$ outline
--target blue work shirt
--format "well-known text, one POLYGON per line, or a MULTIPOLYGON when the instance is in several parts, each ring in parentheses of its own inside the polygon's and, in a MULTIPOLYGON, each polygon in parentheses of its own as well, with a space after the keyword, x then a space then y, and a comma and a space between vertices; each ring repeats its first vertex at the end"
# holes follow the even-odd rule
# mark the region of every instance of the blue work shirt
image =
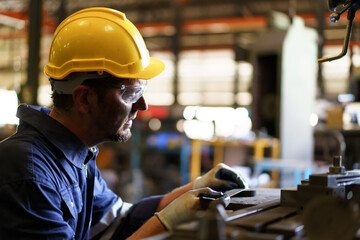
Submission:
POLYGON ((115 231, 119 240, 131 235, 135 231, 149 218, 153 215, 162 196, 158 196, 145 199, 134 205, 125 203, 107 187, 96 166, 95 161, 98 151, 97 147, 87 148, 76 136, 60 123, 48 116, 51 109, 20 105, 17 114, 20 120, 17 132, 7 139, 0 143, 0 239, 87 239, 91 236, 99 237, 102 232, 108 228, 109 224, 117 223, 115 231))

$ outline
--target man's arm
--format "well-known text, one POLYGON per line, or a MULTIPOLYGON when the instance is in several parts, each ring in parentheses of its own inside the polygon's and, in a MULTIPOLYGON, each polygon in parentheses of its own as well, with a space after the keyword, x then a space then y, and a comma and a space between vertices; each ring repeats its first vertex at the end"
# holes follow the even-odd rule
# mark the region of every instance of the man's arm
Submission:
MULTIPOLYGON (((154 213, 157 216, 153 216, 134 233, 127 239, 140 239, 148 237, 168 231, 172 231, 176 226, 184 222, 192 220, 196 218, 196 213, 200 210, 204 210, 201 205, 200 202, 199 194, 203 193, 210 194, 215 194, 218 192, 215 192, 209 188, 204 188, 188 191, 175 199, 159 212, 154 213)), ((180 188, 175 190, 169 194, 170 195, 163 198, 169 197, 169 199, 179 194, 187 188, 191 186, 191 184, 184 188, 180 188)), ((213 201, 214 205, 221 204, 225 207, 226 202, 222 199, 218 199, 213 201)))
MULTIPOLYGON (((246 185, 239 174, 224 164, 219 164, 205 175, 188 184, 178 188, 169 193, 160 199, 153 211, 156 209, 157 217, 150 216, 146 222, 137 227, 135 232, 128 239, 139 239, 162 233, 173 228, 178 224, 192 219, 197 211, 201 209, 198 194, 204 192, 215 195, 219 192, 215 192, 208 188, 203 188, 206 186, 224 191, 234 188, 244 188, 246 185)), ((141 204, 136 208, 139 213, 143 211, 145 205, 141 204)), ((134 219, 134 215, 140 215, 138 214, 130 214, 127 220, 134 219)), ((215 200, 214 204, 224 204, 224 202, 215 200)), ((128 226, 127 229, 134 224, 124 224, 128 226)), ((145 207, 147 209, 150 207, 145 207)))
POLYGON ((160 202, 157 209, 158 212, 162 210, 164 208, 171 202, 175 199, 182 195, 184 193, 189 191, 193 189, 193 184, 192 182, 180 187, 175 189, 171 192, 164 196, 160 202))
MULTIPOLYGON (((167 231, 166 229, 160 221, 156 216, 153 216, 137 231, 132 235, 128 238, 129 240, 134 239, 138 239, 163 233, 167 231)), ((163 197, 158 206, 157 211, 158 212, 165 208, 167 205, 175 199, 182 195, 183 193, 187 192, 193 188, 193 184, 192 182, 180 187, 175 189, 171 192, 163 197)))
POLYGON ((164 196, 154 196, 142 199, 141 201, 133 205, 133 206, 129 211, 126 217, 116 229, 112 238, 110 239, 123 239, 129 237, 129 239, 139 239, 150 236, 159 234, 167 231, 163 224, 159 220, 158 218, 154 216, 154 212, 159 212, 175 199, 176 199, 184 193, 192 189, 192 183, 183 186, 175 189, 171 192, 164 196))
POLYGON ((126 239, 131 240, 140 239, 151 236, 157 235, 163 233, 167 231, 160 221, 156 216, 153 216, 138 230, 128 238, 126 239))

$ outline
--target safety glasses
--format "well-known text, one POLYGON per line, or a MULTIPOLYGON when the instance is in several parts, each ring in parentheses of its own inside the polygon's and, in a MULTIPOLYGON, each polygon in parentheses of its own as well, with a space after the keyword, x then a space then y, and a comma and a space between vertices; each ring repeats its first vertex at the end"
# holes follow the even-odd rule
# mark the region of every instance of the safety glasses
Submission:
POLYGON ((81 85, 85 85, 97 87, 111 88, 120 89, 121 91, 121 98, 125 103, 130 104, 136 103, 143 95, 144 92, 147 84, 147 80, 137 80, 141 83, 140 84, 134 85, 127 85, 123 84, 119 85, 110 81, 108 82, 102 81, 104 82, 96 81, 86 81, 81 85))
POLYGON ((121 96, 122 100, 126 103, 130 103, 132 104, 137 102, 143 95, 144 91, 146 87, 146 84, 141 84, 143 85, 128 85, 112 86, 112 88, 116 88, 121 90, 122 91, 121 96))

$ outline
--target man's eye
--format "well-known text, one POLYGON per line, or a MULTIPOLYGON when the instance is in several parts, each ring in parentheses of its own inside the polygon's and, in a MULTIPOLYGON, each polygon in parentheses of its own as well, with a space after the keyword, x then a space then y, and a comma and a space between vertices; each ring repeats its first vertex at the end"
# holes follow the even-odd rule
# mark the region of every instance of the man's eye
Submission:
POLYGON ((125 94, 124 92, 123 98, 127 98, 125 99, 130 98, 135 95, 134 94, 133 92, 126 92, 125 94))
POLYGON ((137 92, 133 90, 131 91, 129 91, 128 94, 130 96, 134 96, 137 92))

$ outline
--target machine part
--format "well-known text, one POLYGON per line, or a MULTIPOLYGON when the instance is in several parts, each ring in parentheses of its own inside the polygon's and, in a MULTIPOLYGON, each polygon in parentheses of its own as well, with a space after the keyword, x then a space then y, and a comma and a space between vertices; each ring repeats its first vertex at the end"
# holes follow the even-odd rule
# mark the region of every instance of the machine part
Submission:
MULTIPOLYGON (((347 2, 349 3, 339 4, 345 6, 343 7, 336 12, 337 5, 336 7, 330 7, 330 3, 329 4, 329 9, 333 9, 334 10, 331 10, 335 12, 330 15, 330 21, 335 23, 339 20, 341 15, 351 7, 351 2, 347 2)), ((335 1, 329 0, 329 2, 334 2, 335 1)))
POLYGON ((330 173, 326 174, 314 174, 309 176, 309 185, 319 186, 330 187, 343 186, 358 183, 356 184, 360 183, 360 171, 358 170, 353 170, 351 171, 347 171, 343 173, 335 174, 330 173))
POLYGON ((231 229, 231 231, 228 227, 227 232, 227 236, 229 236, 228 239, 232 239, 237 240, 239 239, 244 240, 242 239, 249 240, 284 240, 283 236, 280 234, 262 233, 258 233, 242 230, 236 229, 238 230, 231 229))
POLYGON ((279 207, 281 206, 264 211, 252 214, 251 215, 244 218, 241 218, 231 222, 231 225, 247 229, 248 230, 258 232, 264 232, 264 231, 268 225, 276 221, 279 221, 283 219, 287 218, 296 214, 297 210, 296 208, 286 207, 279 207))
POLYGON ((329 169, 329 173, 337 174, 341 173, 345 173, 345 168, 346 167, 342 166, 342 156, 334 156, 333 159, 333 166, 330 166, 329 169))
POLYGON ((336 11, 336 8, 341 5, 345 5, 347 0, 329 0, 328 2, 328 6, 331 12, 332 11, 336 11))
MULTIPOLYGON (((249 231, 236 227, 229 226, 225 226, 226 239, 229 240, 231 239, 236 240, 240 239, 253 240, 285 240, 281 234, 273 233, 258 233, 249 231)), ((199 239, 199 232, 200 222, 192 222, 186 223, 181 225, 175 229, 172 235, 163 235, 158 237, 152 240, 180 240, 195 239, 199 239)))
POLYGON ((285 239, 289 239, 292 237, 302 237, 303 233, 304 225, 303 225, 301 216, 297 214, 297 215, 292 216, 270 224, 267 226, 265 232, 272 233, 276 233, 284 235, 285 239))
POLYGON ((305 235, 311 240, 336 240, 340 239, 345 240, 350 240, 354 238, 359 227, 359 212, 358 205, 350 201, 345 201, 337 197, 327 196, 320 196, 313 199, 305 208, 303 212, 303 219, 305 235))
POLYGON ((214 208, 211 208, 205 212, 204 216, 200 219, 200 222, 198 235, 197 239, 202 240, 224 240, 226 239, 225 228, 225 221, 226 215, 224 206, 218 205, 214 208))
MULTIPOLYGON (((296 202, 292 201, 291 203, 294 207, 295 202, 301 210, 303 208, 316 197, 323 196, 329 196, 338 197, 345 200, 348 196, 350 190, 345 190, 350 186, 356 184, 360 184, 360 171, 356 170, 349 171, 345 171, 345 169, 341 163, 341 156, 335 156, 333 159, 333 166, 329 167, 329 172, 322 174, 311 174, 308 181, 304 181, 299 185, 297 187, 297 191, 294 196, 296 202)), ((282 200, 286 200, 285 198, 282 200)), ((291 200, 290 198, 287 200, 291 200)))
POLYGON ((231 189, 233 190, 226 191, 225 194, 227 194, 231 197, 233 198, 236 197, 254 197, 256 194, 256 190, 252 189, 231 189))
POLYGON ((279 200, 280 196, 280 189, 262 188, 259 188, 255 189, 250 189, 249 188, 250 193, 245 193, 248 191, 246 190, 240 193, 241 196, 244 194, 247 195, 252 194, 256 194, 255 196, 239 197, 237 197, 238 195, 234 195, 237 196, 231 198, 231 202, 229 205, 226 209, 229 210, 233 210, 235 211, 249 207, 258 205, 265 202, 270 202, 274 200, 279 200))
MULTIPOLYGON (((225 225, 226 239, 230 240, 231 239, 264 240, 283 240, 283 235, 276 233, 252 232, 236 226, 231 224, 235 219, 246 218, 250 216, 255 213, 265 212, 272 209, 279 207, 279 201, 272 201, 264 203, 251 207, 231 212, 226 211, 227 215, 222 217, 225 221, 225 225)), ((201 222, 205 215, 205 211, 201 211, 197 216, 198 220, 186 223, 181 224, 175 228, 173 233, 170 238, 155 238, 158 240, 167 239, 176 240, 195 239, 199 239, 200 220, 201 222)), ((259 190, 260 192, 263 190, 259 190)))
POLYGON ((163 71, 164 67, 164 63, 159 60, 150 57, 147 48, 141 35, 137 28, 126 18, 125 14, 119 11, 108 8, 96 7, 81 10, 69 16, 58 26, 55 32, 50 49, 49 62, 44 69, 45 73, 51 78, 56 79, 63 79, 69 74, 73 72, 98 72, 100 76, 104 72, 120 78, 143 79, 149 79, 155 77, 163 71))
POLYGON ((228 213, 228 215, 226 219, 226 222, 231 222, 236 220, 253 214, 258 212, 262 212, 279 206, 280 203, 279 200, 275 200, 271 201, 267 201, 263 203, 257 205, 234 211, 230 213, 228 213))
POLYGON ((281 202, 281 206, 292 207, 296 207, 298 206, 297 195, 297 187, 291 187, 293 188, 281 189, 281 194, 280 198, 281 202))
POLYGON ((337 12, 330 15, 330 19, 332 22, 336 22, 340 19, 340 15, 347 11, 348 11, 347 20, 348 20, 346 30, 346 34, 344 40, 342 51, 341 53, 335 56, 322 58, 318 59, 318 62, 322 62, 331 61, 341 58, 346 55, 348 48, 352 29, 353 19, 354 21, 356 11, 360 9, 360 1, 358 0, 329 0, 328 3, 330 11, 335 11, 337 12), (343 5, 342 9, 336 10, 339 5, 343 5))
POLYGON ((206 209, 216 207, 212 205, 214 205, 215 201, 219 200, 224 202, 225 206, 223 207, 227 207, 230 203, 231 199, 229 195, 221 192, 212 193, 210 192, 203 192, 205 193, 201 193, 197 196, 200 198, 200 202, 201 208, 205 210, 206 209))
POLYGON ((298 191, 296 197, 298 205, 299 208, 302 209, 310 202, 315 198, 322 196, 329 196, 338 197, 342 199, 345 199, 346 195, 345 188, 345 186, 335 187, 330 187, 306 185, 298 185, 298 191))
POLYGON ((345 190, 346 192, 346 200, 351 200, 360 203, 360 184, 354 184, 346 186, 345 190))

